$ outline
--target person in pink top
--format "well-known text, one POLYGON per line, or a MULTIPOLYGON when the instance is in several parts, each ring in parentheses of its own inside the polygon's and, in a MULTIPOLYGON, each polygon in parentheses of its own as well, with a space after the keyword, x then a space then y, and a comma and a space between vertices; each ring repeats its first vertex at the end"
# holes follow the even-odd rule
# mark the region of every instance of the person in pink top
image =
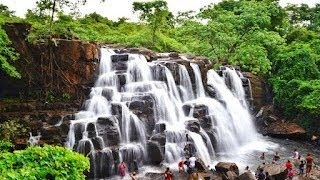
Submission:
POLYGON ((126 166, 124 162, 122 162, 121 164, 120 162, 119 169, 119 175, 121 176, 121 180, 125 175, 126 169, 126 166))

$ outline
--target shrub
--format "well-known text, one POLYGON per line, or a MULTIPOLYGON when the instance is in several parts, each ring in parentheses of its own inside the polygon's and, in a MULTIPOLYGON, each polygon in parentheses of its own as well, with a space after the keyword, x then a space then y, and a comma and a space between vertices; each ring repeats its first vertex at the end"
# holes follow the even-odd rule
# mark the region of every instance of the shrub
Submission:
POLYGON ((3 179, 9 179, 73 179, 85 179, 85 176, 82 171, 89 170, 90 166, 89 163, 89 159, 80 154, 65 148, 56 146, 49 146, 47 145, 43 147, 32 146, 24 150, 16 151, 12 153, 4 153, 0 154, 0 173, 3 179))

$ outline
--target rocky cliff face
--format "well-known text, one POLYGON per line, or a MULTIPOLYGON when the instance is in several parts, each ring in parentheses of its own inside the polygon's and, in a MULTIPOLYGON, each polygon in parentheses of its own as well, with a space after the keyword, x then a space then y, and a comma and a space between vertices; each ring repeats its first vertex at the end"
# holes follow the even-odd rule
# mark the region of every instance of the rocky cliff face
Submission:
MULTIPOLYGON (((9 37, 12 42, 12 46, 20 55, 20 59, 13 64, 22 75, 22 79, 12 79, 8 77, 0 72, 0 99, 14 98, 14 102, 0 102, 0 124, 6 121, 15 120, 21 124, 35 137, 39 132, 42 137, 39 144, 62 144, 68 132, 69 125, 55 126, 63 119, 67 119, 80 108, 83 101, 87 96, 91 87, 94 83, 98 66, 99 56, 99 47, 97 44, 85 42, 78 40, 54 39, 52 46, 52 53, 49 52, 48 44, 44 42, 36 42, 32 44, 28 43, 26 39, 31 26, 23 23, 16 23, 12 24, 8 23, 3 26, 9 37), (50 63, 50 53, 53 60, 50 63)), ((27 132, 16 138, 15 142, 18 148, 25 147, 30 136, 27 132)))
POLYGON ((0 91, 0 98, 6 97, 10 97, 24 96, 25 99, 39 97, 39 95, 46 97, 51 94, 57 96, 64 94, 73 99, 83 100, 87 90, 93 83, 95 78, 95 72, 99 58, 99 47, 97 44, 84 42, 79 40, 54 39, 52 45, 51 49, 46 42, 36 42, 31 44, 26 41, 26 38, 31 26, 23 23, 15 23, 13 24, 5 24, 3 28, 4 28, 13 44, 12 45, 20 55, 20 59, 13 64, 22 75, 22 80, 10 79, 3 75, 0 78, 0 84, 2 84, 0 91))

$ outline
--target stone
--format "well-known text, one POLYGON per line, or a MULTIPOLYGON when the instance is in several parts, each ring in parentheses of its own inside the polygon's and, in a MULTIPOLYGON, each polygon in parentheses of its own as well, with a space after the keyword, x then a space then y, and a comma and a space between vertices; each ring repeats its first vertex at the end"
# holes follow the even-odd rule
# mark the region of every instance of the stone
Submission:
POLYGON ((114 94, 114 89, 113 88, 109 88, 105 87, 107 88, 103 88, 102 92, 102 96, 104 97, 109 101, 111 101, 114 94))
POLYGON ((250 83, 248 78, 243 77, 242 79, 241 77, 242 85, 245 86, 249 86, 249 82, 250 83))
POLYGON ((164 123, 157 123, 155 126, 155 133, 164 133, 164 132, 166 129, 166 124, 164 123))
POLYGON ((55 125, 61 122, 62 120, 62 116, 60 115, 55 115, 52 117, 47 119, 47 123, 50 125, 55 125))
POLYGON ((268 172, 271 178, 274 179, 285 179, 286 177, 285 171, 286 167, 282 165, 272 164, 267 164, 263 167, 264 171, 264 172, 268 172))
POLYGON ((198 118, 206 116, 208 113, 208 107, 206 105, 202 104, 198 104, 194 106, 194 108, 193 117, 198 118))
POLYGON ((251 88, 253 99, 253 106, 255 110, 255 111, 259 111, 260 108, 266 104, 271 103, 272 103, 272 97, 270 88, 268 87, 265 79, 256 75, 255 75, 250 72, 242 72, 243 75, 250 80, 251 88))
POLYGON ((114 70, 123 71, 127 70, 128 66, 126 62, 122 61, 115 61, 117 62, 113 62, 112 65, 112 69, 114 70))
POLYGON ((263 106, 260 110, 256 115, 257 119, 257 126, 262 134, 267 135, 272 137, 290 139, 302 140, 306 140, 307 138, 307 133, 303 128, 293 121, 286 120, 282 118, 281 118, 277 115, 278 113, 271 104, 267 106, 263 106))
POLYGON ((202 128, 207 129, 205 128, 210 128, 216 125, 216 121, 213 115, 208 115, 198 118, 200 124, 202 128), (215 124, 212 124, 213 121, 215 124))
POLYGON ((100 117, 97 119, 97 123, 96 123, 98 135, 102 137, 106 146, 111 146, 118 145, 120 142, 120 133, 117 126, 117 120, 116 116, 110 116, 108 117, 100 117))
POLYGON ((200 129, 200 125, 199 120, 194 118, 191 118, 185 121, 186 129, 188 129, 190 131, 194 132, 199 133, 200 129))
POLYGON ((85 130, 85 125, 81 123, 77 123, 75 124, 74 125, 75 140, 76 141, 78 141, 82 139, 82 135, 85 130))
POLYGON ((153 165, 159 165, 164 159, 164 155, 161 150, 159 143, 154 141, 148 141, 147 143, 147 147, 148 159, 149 163, 153 165))
POLYGON ((114 159, 111 150, 101 150, 103 151, 98 151, 94 153, 95 158, 89 158, 91 159, 95 159, 95 162, 93 162, 91 168, 89 169, 95 169, 96 171, 96 175, 94 178, 100 178, 104 179, 113 175, 114 175, 114 169, 116 169, 119 167, 114 167, 114 159), (107 162, 109 163, 106 163, 107 162))
POLYGON ((239 180, 238 175, 233 171, 227 171, 226 173, 226 177, 227 176, 229 180, 239 180))
POLYGON ((86 129, 88 138, 92 138, 97 136, 96 131, 96 127, 94 123, 89 123, 88 122, 87 127, 86 129))
POLYGON ((215 167, 216 171, 219 172, 223 173, 227 173, 227 171, 231 171, 235 172, 235 174, 239 175, 239 171, 238 167, 235 163, 225 162, 219 162, 215 167))
POLYGON ((206 85, 208 86, 205 86, 207 94, 212 98, 216 98, 216 90, 210 85, 206 85))
POLYGON ((179 58, 179 53, 177 52, 170 52, 169 55, 170 58, 177 59, 179 58))
POLYGON ((246 172, 242 173, 239 177, 239 180, 256 180, 256 177, 250 172, 246 172))
POLYGON ((112 55, 111 58, 112 63, 113 62, 117 62, 121 61, 125 62, 129 60, 129 55, 127 54, 115 54, 117 55, 112 55))
POLYGON ((160 146, 164 146, 166 142, 166 137, 165 133, 158 133, 154 135, 150 138, 150 140, 158 142, 160 146))

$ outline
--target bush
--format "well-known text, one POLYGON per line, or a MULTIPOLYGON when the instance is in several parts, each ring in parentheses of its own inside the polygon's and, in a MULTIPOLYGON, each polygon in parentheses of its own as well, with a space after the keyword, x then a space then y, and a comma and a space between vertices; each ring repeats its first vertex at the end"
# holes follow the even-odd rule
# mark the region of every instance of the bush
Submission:
POLYGON ((4 141, 0 140, 0 153, 8 152, 13 149, 14 145, 10 142, 8 141, 4 141))
POLYGON ((65 148, 56 146, 49 146, 47 145, 43 147, 38 147, 34 146, 30 147, 25 150, 16 151, 12 153, 4 153, 0 154, 0 173, 3 179, 8 179, 73 179, 85 179, 85 176, 82 171, 89 170, 90 166, 89 163, 89 159, 80 154, 65 148))
POLYGON ((0 125, 0 140, 3 140, 13 142, 15 138, 21 135, 26 135, 27 129, 17 120, 8 120, 1 124, 0 125))

